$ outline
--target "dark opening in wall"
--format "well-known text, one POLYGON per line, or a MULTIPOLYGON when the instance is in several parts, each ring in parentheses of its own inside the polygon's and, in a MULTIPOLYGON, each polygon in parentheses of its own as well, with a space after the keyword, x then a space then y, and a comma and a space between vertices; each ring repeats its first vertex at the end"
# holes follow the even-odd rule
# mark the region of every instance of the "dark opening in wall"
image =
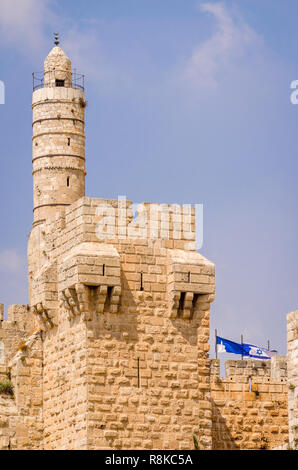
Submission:
POLYGON ((65 86, 65 82, 64 80, 56 79, 56 87, 63 87, 65 86))
POLYGON ((200 295, 200 294, 195 293, 193 299, 192 303, 192 307, 191 312, 190 319, 193 319, 194 314, 197 302, 200 295))
POLYGON ((70 178, 68 175, 67 180, 67 187, 71 186, 70 185, 70 178))
POLYGON ((70 140, 72 139, 68 138, 68 146, 70 146, 70 140))
POLYGON ((104 310, 108 311, 107 310, 109 309, 111 302, 111 297, 113 288, 112 286, 108 286, 106 299, 105 301, 104 310))
POLYGON ((144 290, 143 283, 143 273, 140 273, 140 291, 143 291, 144 290))
POLYGON ((179 318, 182 317, 182 312, 183 312, 185 296, 185 292, 181 292, 181 296, 180 297, 178 310, 177 315, 179 318))

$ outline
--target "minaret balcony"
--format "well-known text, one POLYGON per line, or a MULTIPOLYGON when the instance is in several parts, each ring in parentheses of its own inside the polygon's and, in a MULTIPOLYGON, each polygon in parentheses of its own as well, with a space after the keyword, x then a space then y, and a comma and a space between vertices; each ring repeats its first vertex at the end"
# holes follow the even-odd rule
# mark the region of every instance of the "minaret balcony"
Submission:
POLYGON ((85 83, 85 75, 77 73, 72 73, 61 69, 55 69, 54 71, 48 72, 32 72, 33 86, 33 92, 41 88, 48 88, 62 87, 78 89, 84 91, 85 83))

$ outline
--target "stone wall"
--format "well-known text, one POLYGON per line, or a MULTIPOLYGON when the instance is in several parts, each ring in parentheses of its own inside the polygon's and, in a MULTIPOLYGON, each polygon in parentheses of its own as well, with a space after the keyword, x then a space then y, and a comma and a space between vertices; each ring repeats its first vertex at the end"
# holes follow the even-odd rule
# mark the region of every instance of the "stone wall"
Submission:
POLYGON ((123 306, 118 316, 107 312, 87 323, 88 335, 88 405, 88 448, 95 449, 113 448, 122 449, 192 449, 192 434, 197 434, 202 446, 210 448, 210 427, 206 410, 207 406, 205 383, 201 385, 197 368, 198 360, 202 363, 205 357, 202 348, 206 333, 202 322, 209 322, 209 312, 200 311, 200 305, 191 322, 186 322, 182 319, 171 319, 166 316, 167 306, 165 300, 162 283, 158 292, 138 292, 134 299, 134 293, 125 288, 123 292, 123 306))
MULTIPOLYGON (((47 224, 38 227, 47 255, 39 270, 37 255, 32 246, 29 252, 29 268, 32 272, 31 306, 36 316, 36 321, 43 330, 44 364, 43 394, 44 398, 44 446, 48 449, 60 448, 95 449, 101 448, 138 449, 145 448, 184 449, 193 447, 193 434, 196 434, 202 448, 211 448, 211 411, 208 361, 209 341, 209 315, 210 303, 214 298, 214 265, 195 251, 195 220, 194 208, 190 210, 189 219, 178 239, 174 236, 175 213, 171 215, 168 229, 157 210, 153 225, 146 228, 157 232, 157 239, 145 238, 147 233, 135 238, 119 237, 125 227, 119 213, 118 201, 82 198, 65 210, 65 216, 57 215, 49 219, 47 224), (106 226, 117 229, 101 240, 97 230, 102 217, 96 208, 108 202, 115 216, 107 215, 106 226), (161 230, 168 231, 168 238, 161 238, 161 230)), ((132 214, 128 215, 127 225, 132 221, 132 214)), ((129 213, 131 202, 126 202, 129 213)))
POLYGON ((219 372, 219 360, 212 360, 211 367, 212 432, 212 449, 239 449, 243 450, 256 449, 272 449, 287 444, 288 440, 288 407, 287 397, 288 391, 286 363, 286 357, 277 356, 268 361, 251 360, 247 361, 241 360, 226 361, 226 378, 221 378, 219 372))
POLYGON ((42 347, 40 333, 36 332, 22 343, 21 347, 15 355, 9 365, 6 369, 5 380, 11 379, 12 391, 8 394, 0 393, 0 450, 24 449, 34 449, 38 450, 43 448, 43 424, 42 409, 43 405, 42 386, 42 347))
POLYGON ((14 391, 14 399, 17 410, 17 416, 14 435, 10 442, 10 449, 21 449, 28 450, 33 449, 38 450, 43 448, 43 391, 42 387, 43 365, 43 357, 41 332, 37 331, 30 336, 22 345, 21 349, 17 352, 10 364, 10 373, 14 391))
POLYGON ((0 304, 0 376, 6 368, 22 342, 25 341, 32 332, 34 327, 34 318, 31 313, 29 307, 26 305, 12 305, 8 307, 8 315, 7 320, 4 320, 4 308, 3 304, 0 304))
POLYGON ((11 449, 13 445, 13 441, 15 437, 18 420, 18 410, 15 404, 15 401, 13 397, 6 395, 0 394, 0 450, 7 450, 11 449))
POLYGON ((43 333, 44 339, 44 363, 43 388, 44 445, 46 450, 56 449, 71 449, 82 450, 87 449, 87 411, 88 407, 87 394, 87 360, 86 327, 80 317, 69 322, 67 315, 61 314, 59 326, 43 333))
POLYGON ((289 386, 288 395, 289 417, 289 446, 293 449, 298 449, 298 310, 287 314, 287 334, 288 348, 287 352, 288 362, 288 382, 289 386))

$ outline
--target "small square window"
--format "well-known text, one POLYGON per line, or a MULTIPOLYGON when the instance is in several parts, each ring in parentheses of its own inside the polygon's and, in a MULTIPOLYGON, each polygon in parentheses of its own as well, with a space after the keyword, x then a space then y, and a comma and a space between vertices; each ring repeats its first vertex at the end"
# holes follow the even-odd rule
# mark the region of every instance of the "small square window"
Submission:
POLYGON ((64 87, 65 81, 63 80, 56 79, 56 87, 64 87))

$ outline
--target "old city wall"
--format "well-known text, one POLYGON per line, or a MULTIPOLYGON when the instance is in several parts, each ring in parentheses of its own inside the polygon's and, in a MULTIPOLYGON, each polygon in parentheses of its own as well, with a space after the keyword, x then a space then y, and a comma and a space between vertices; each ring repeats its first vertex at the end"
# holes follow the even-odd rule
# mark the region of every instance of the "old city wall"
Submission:
POLYGON ((20 423, 19 416, 22 411, 18 407, 16 403, 16 397, 15 390, 12 385, 12 372, 11 361, 16 354, 23 348, 29 335, 33 330, 34 319, 27 305, 12 305, 8 307, 8 312, 7 319, 4 319, 4 305, 0 303, 0 386, 2 391, 5 384, 6 388, 0 394, 0 449, 9 449, 16 448, 20 445, 22 448, 22 443, 18 439, 20 430, 19 423, 20 423))
POLYGON ((12 305, 8 307, 8 312, 7 319, 4 319, 4 305, 0 303, 0 378, 6 375, 6 370, 11 359, 13 357, 21 343, 27 339, 33 329, 34 319, 30 312, 28 305, 12 305))
POLYGON ((27 340, 22 342, 7 368, 8 373, 5 380, 9 377, 12 387, 9 393, 0 393, 0 449, 41 449, 43 446, 43 429, 42 406, 42 344, 40 332, 34 332, 27 340))
POLYGON ((298 310, 287 314, 287 335, 288 347, 287 351, 288 365, 288 399, 289 421, 289 446, 293 449, 298 449, 298 310))
POLYGON ((256 449, 271 449, 285 445, 288 441, 288 398, 287 365, 285 357, 278 356, 269 361, 251 360, 247 361, 241 360, 226 361, 226 378, 221 378, 219 371, 219 360, 215 359, 211 361, 211 389, 212 411, 212 449, 239 449, 243 450, 256 449))
POLYGON ((12 445, 11 444, 15 436, 17 423, 18 423, 18 410, 13 397, 9 395, 3 394, 0 393, 0 450, 10 449, 12 445))

